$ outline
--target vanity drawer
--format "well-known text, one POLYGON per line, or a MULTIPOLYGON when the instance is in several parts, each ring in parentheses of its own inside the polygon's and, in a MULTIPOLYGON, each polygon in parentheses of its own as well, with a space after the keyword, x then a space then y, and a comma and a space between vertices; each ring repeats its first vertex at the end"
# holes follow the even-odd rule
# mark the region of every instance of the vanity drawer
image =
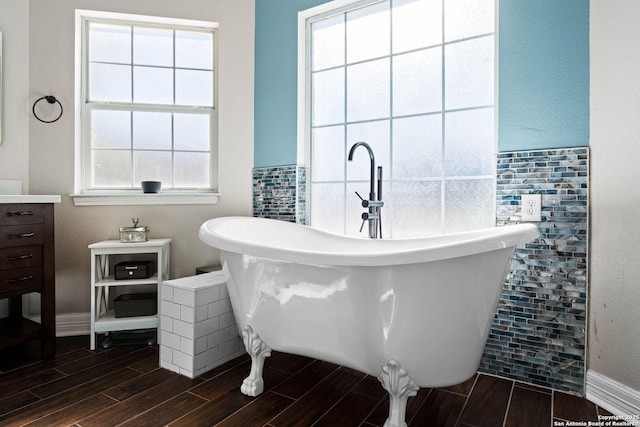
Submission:
POLYGON ((39 265, 38 267, 32 267, 0 271, 0 296, 4 293, 19 292, 27 290, 36 290, 42 288, 42 269, 39 265))
POLYGON ((42 265, 42 246, 27 246, 23 247, 17 247, 0 249, 0 270, 4 270, 37 266, 42 265))
POLYGON ((44 240, 44 225, 40 224, 34 225, 25 225, 3 226, 0 227, 0 248, 37 245, 41 245, 44 240))
POLYGON ((43 205, 37 204, 0 204, 0 225, 42 224, 44 220, 44 210, 43 205))

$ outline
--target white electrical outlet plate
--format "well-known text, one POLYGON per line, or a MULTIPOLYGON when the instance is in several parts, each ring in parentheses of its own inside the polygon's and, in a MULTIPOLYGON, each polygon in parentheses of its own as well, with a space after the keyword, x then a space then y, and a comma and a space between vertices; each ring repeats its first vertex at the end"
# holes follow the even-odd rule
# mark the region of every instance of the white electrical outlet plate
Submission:
POLYGON ((522 194, 521 197, 521 221, 537 222, 541 221, 541 194, 522 194))

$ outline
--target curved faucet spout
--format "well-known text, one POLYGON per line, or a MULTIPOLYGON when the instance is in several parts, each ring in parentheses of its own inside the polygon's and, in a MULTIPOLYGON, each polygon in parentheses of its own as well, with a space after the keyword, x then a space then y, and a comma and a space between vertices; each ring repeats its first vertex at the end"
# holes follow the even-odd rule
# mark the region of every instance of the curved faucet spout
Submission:
POLYGON ((375 157, 372 148, 365 142, 356 142, 351 148, 348 155, 348 161, 353 161, 353 155, 355 151, 359 146, 363 146, 368 152, 370 159, 370 191, 369 200, 375 200, 375 184, 374 186, 375 178, 375 157))
POLYGON ((376 198, 375 181, 375 157, 372 149, 366 142, 356 142, 351 148, 348 155, 348 161, 352 161, 355 150, 362 145, 368 152, 370 159, 370 191, 368 200, 364 200, 356 190, 356 195, 362 200, 362 207, 368 208, 368 212, 363 213, 361 217, 363 221, 363 226, 367 220, 369 223, 369 238, 378 238, 378 230, 381 236, 381 232, 380 209, 384 204, 381 199, 382 189, 382 167, 378 167, 378 195, 376 198))

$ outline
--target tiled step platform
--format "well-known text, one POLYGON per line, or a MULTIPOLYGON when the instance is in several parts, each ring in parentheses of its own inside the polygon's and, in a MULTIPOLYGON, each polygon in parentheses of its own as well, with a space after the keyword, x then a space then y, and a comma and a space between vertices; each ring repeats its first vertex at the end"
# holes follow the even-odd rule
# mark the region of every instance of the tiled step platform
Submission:
POLYGON ((226 286, 226 277, 223 272, 217 271, 189 277, 165 281, 161 284, 160 329, 160 366, 188 377, 193 378, 227 361, 242 355, 245 351, 242 340, 239 336, 226 286))

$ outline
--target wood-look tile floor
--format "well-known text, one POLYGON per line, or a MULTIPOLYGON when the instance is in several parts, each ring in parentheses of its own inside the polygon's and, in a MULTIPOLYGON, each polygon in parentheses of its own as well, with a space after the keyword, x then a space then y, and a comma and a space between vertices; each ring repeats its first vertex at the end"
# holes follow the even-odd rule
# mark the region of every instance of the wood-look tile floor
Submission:
MULTIPOLYGON (((159 368, 157 347, 121 346, 93 351, 88 350, 88 336, 59 338, 57 358, 40 362, 38 346, 28 346, 0 352, 0 426, 166 426, 266 426, 270 427, 293 426, 383 426, 388 410, 388 397, 376 378, 333 364, 298 356, 274 352, 265 365, 265 392, 255 399, 240 394, 239 385, 249 372, 250 362, 248 356, 237 358, 193 380, 159 368)), ((611 415, 584 399, 516 382, 480 374, 462 384, 442 389, 421 389, 416 397, 409 398, 407 420, 409 426, 551 426, 554 420, 579 421, 597 421, 599 415, 611 415)))

